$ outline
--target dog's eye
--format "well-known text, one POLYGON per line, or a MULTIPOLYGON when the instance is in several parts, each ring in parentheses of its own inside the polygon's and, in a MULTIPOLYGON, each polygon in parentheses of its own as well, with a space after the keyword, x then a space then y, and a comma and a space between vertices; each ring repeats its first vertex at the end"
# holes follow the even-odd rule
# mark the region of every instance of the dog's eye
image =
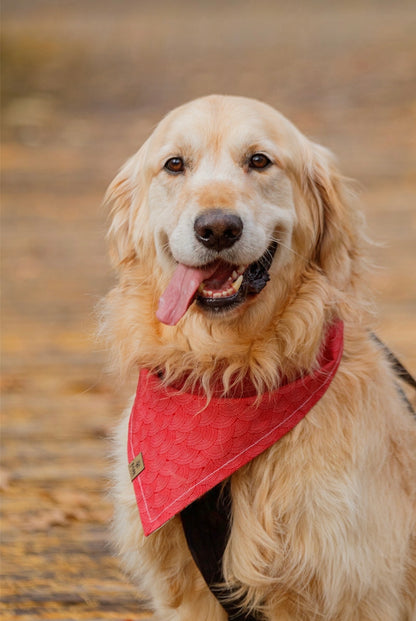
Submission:
POLYGON ((258 170, 267 168, 271 163, 271 160, 265 155, 261 153, 254 153, 256 154, 252 155, 249 161, 249 167, 253 169, 257 169, 258 170))
POLYGON ((164 165, 165 169, 172 173, 179 173, 183 172, 185 167, 183 159, 179 157, 173 157, 169 159, 168 159, 164 165))

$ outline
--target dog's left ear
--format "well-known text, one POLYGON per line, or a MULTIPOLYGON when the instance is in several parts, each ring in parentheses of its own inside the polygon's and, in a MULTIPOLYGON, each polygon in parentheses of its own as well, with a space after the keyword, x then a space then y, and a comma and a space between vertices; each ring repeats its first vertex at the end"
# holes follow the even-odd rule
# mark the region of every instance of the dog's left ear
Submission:
POLYGON ((145 205, 147 182, 145 168, 147 141, 136 154, 127 161, 108 188, 104 200, 104 204, 109 209, 111 221, 108 233, 108 237, 110 244, 110 253, 113 263, 117 266, 133 261, 140 250, 144 254, 145 241, 144 237, 146 229, 145 223, 146 215, 145 205))
POLYGON ((326 275, 334 285, 342 289, 348 287, 353 275, 353 263, 357 254, 359 242, 361 235, 357 222, 357 213, 351 208, 352 193, 349 189, 345 179, 340 175, 335 165, 333 156, 326 148, 310 142, 304 172, 305 191, 312 197, 312 206, 317 235, 313 260, 326 275))

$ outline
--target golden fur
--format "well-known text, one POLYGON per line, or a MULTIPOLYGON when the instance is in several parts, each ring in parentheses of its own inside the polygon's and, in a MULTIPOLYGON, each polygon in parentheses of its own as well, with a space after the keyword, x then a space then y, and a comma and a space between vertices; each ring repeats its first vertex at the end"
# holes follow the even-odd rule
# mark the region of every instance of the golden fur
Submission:
MULTIPOLYGON (((232 529, 223 564, 226 581, 243 597, 246 606, 270 621, 409 621, 416 619, 416 425, 396 389, 394 374, 376 343, 369 336, 372 318, 366 278, 365 243, 361 218, 329 152, 306 139, 290 122, 265 104, 244 98, 210 96, 187 104, 169 114, 113 181, 106 196, 113 214, 109 235, 113 260, 120 280, 103 305, 103 332, 110 343, 112 364, 122 375, 141 367, 164 369, 167 384, 186 374, 189 386, 199 381, 209 395, 213 377, 221 373, 224 391, 249 374, 259 393, 275 388, 281 376, 292 378, 314 367, 326 324, 338 316, 345 324, 345 349, 340 368, 326 394, 299 425, 268 450, 232 476, 232 529), (187 219, 210 207, 225 207, 242 213, 257 250, 264 232, 280 242, 270 272, 271 280, 260 294, 229 313, 213 316, 193 304, 175 328, 161 324, 155 317, 158 300, 169 280, 180 253, 192 252, 194 242, 187 239, 187 219), (266 151, 274 166, 262 173, 244 170, 243 154, 266 151), (180 180, 163 170, 165 160, 179 154, 192 163, 180 180)), ((116 440, 115 505, 114 533, 125 568, 150 600, 158 619, 165 621, 221 621, 227 616, 207 588, 188 551, 178 516, 145 539, 127 470, 126 445, 128 409, 119 427, 116 440)))

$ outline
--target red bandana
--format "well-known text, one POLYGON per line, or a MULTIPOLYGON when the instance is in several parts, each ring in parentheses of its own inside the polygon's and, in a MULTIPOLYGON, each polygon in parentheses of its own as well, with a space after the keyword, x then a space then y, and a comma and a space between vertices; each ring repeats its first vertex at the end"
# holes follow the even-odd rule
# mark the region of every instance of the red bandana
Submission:
POLYGON ((128 446, 129 467, 145 536, 150 534, 191 503, 268 448, 299 423, 325 393, 337 370, 343 352, 343 323, 339 321, 329 328, 319 361, 320 365, 316 371, 263 396, 259 404, 255 404, 255 397, 227 398, 213 398, 206 407, 206 397, 191 393, 180 393, 173 388, 163 386, 159 378, 145 370, 140 373, 136 396, 129 423, 128 446))

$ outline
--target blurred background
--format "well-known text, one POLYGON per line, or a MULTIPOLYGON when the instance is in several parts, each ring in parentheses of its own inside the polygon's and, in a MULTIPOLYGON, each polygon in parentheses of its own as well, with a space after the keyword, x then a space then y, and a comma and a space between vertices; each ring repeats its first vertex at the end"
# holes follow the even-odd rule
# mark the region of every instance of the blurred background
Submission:
POLYGON ((138 148, 160 118, 175 105, 211 92, 252 96, 269 102, 292 120, 307 135, 335 151, 343 173, 358 180, 370 235, 380 244, 371 250, 378 268, 370 279, 379 303, 378 335, 395 351, 410 370, 416 372, 416 274, 415 263, 416 211, 415 146, 416 86, 416 6, 413 1, 327 0, 228 0, 154 0, 3 0, 2 5, 2 305, 2 464, 0 475, 2 518, 2 619, 51 619, 149 619, 146 609, 119 570, 107 543, 111 508, 106 496, 109 449, 108 436, 122 406, 124 394, 104 371, 105 354, 94 340, 94 307, 114 281, 105 252, 106 215, 100 207, 105 189, 123 162, 138 148))

